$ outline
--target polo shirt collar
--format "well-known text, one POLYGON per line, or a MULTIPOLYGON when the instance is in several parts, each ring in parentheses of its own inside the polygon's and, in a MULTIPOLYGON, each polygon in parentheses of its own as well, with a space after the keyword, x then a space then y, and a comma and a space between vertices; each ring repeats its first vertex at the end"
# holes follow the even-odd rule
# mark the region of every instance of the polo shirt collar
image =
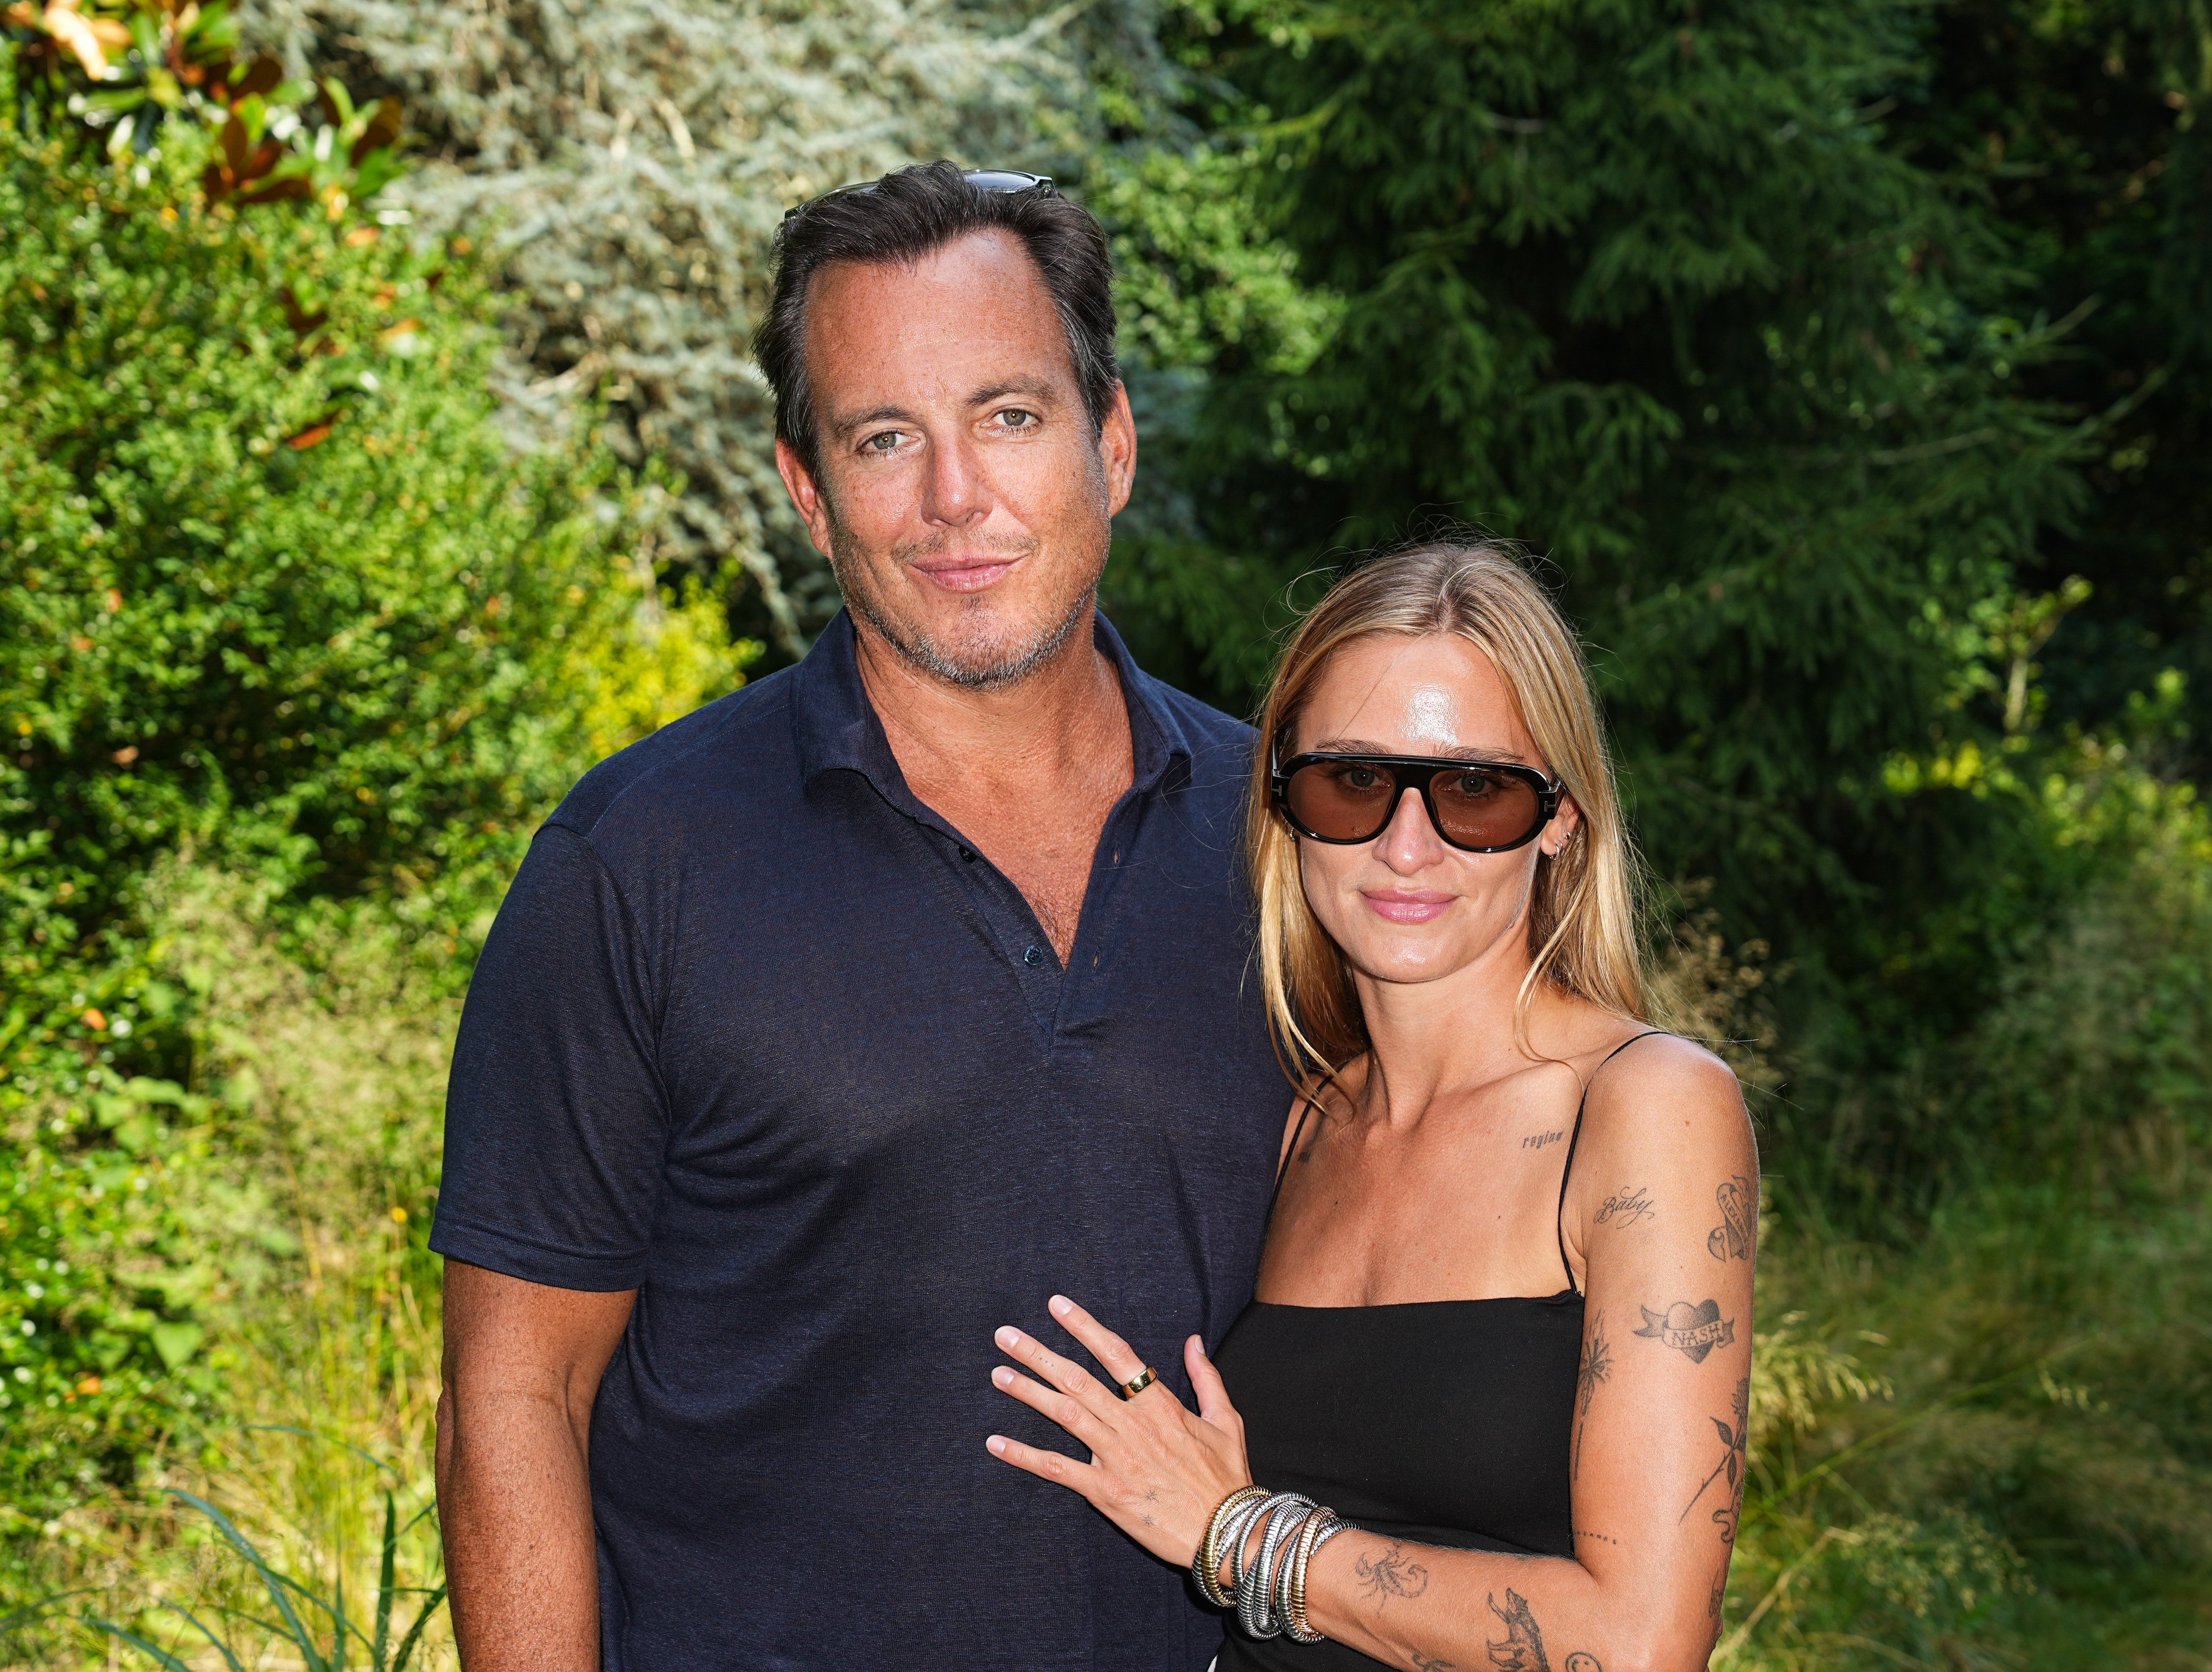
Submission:
MULTIPOLYGON (((811 783, 819 773, 838 770, 858 771, 882 791, 904 792, 905 785, 879 718, 866 694, 857 661, 857 635, 848 611, 841 609, 794 672, 793 727, 802 779, 811 783)), ((1134 769, 1132 790, 1151 791, 1179 766, 1177 778, 1187 781, 1193 750, 1191 739, 1178 718, 1160 699, 1158 686, 1138 669, 1119 635, 1102 613, 1094 613, 1094 644, 1115 668, 1125 698, 1131 729, 1134 769)))

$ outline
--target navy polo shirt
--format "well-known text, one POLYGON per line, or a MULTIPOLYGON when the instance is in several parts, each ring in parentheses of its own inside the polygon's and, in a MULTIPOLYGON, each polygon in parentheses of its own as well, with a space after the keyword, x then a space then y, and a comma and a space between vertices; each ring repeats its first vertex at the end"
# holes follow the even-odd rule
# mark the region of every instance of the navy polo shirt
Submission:
POLYGON ((1133 738, 1134 783, 1106 821, 1066 968, 1017 888, 908 789, 860 679, 851 622, 841 615, 806 659, 678 721, 592 771, 538 833, 489 938, 468 997, 451 1074, 443 1183, 431 1245, 442 1254, 546 1286, 639 1293, 593 1408, 590 1460, 609 1672, 998 1668, 1203 1672, 1221 1634, 1182 1574, 1145 1554, 1074 1494, 999 1463, 982 1446, 994 1431, 1074 1452, 1066 1436, 990 1385, 994 1327, 1011 1322, 1066 1345, 1044 1303, 1064 1290, 1122 1332, 1188 1402, 1179 1342, 1193 1330, 1215 1343, 1250 1297, 1288 1093, 1265 1039, 1237 846, 1252 749, 1249 730, 1139 672, 1103 619, 1096 639, 1119 672, 1133 738))

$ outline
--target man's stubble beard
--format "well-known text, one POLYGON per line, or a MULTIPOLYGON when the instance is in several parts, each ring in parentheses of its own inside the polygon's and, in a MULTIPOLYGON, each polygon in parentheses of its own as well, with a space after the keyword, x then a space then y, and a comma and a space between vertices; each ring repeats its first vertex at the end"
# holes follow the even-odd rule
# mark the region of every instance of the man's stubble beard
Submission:
MULTIPOLYGON (((1064 649, 1096 597, 1097 577, 1079 590, 1061 617, 1042 630, 1011 642, 1000 635, 974 646, 956 646, 893 621, 874 591, 868 559, 852 551, 849 537, 832 511, 830 518, 832 569, 848 605, 908 663, 924 674, 959 688, 977 691, 1001 689, 1018 683, 1049 664, 1064 649)), ((951 540, 948 535, 896 549, 889 555, 891 565, 902 565, 951 540)), ((998 554, 1024 559, 1036 552, 1039 542, 1034 539, 998 554)), ((973 599, 973 613, 981 615, 985 606, 981 597, 973 599)))

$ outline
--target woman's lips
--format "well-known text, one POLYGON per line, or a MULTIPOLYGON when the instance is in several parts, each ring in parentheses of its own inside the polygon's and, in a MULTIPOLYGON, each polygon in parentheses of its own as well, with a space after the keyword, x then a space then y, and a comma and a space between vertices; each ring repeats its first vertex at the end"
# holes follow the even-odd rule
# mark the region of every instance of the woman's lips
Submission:
POLYGON ((1423 924, 1434 920, 1448 910, 1455 896, 1434 892, 1395 890, 1391 891, 1363 891, 1363 897, 1373 911, 1387 920, 1401 924, 1423 924))

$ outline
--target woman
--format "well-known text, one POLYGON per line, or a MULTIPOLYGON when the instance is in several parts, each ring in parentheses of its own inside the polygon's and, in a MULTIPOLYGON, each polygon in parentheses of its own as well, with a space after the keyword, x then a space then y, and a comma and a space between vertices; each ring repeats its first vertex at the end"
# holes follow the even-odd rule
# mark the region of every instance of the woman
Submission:
POLYGON ((1115 1335, 1062 1296, 1050 1310, 1105 1369, 1104 1383, 1026 1334, 1002 1328, 996 1385, 1058 1422, 1092 1454, 1088 1463, 992 1436, 994 1455, 1082 1494, 1127 1534, 1239 1610, 1219 1667, 1606 1672, 1703 1666, 1715 1640, 1743 1473, 1750 1365, 1757 1160, 1735 1077, 1710 1053, 1652 1027, 1636 913, 1638 883, 1583 662, 1566 623, 1509 554, 1488 546, 1435 545, 1383 558, 1347 576, 1304 622, 1285 652, 1263 711, 1247 850, 1261 906, 1260 967, 1279 1046, 1300 1070, 1255 1299, 1211 1361, 1196 1336, 1185 1347, 1199 1410, 1190 1414, 1115 1335))

